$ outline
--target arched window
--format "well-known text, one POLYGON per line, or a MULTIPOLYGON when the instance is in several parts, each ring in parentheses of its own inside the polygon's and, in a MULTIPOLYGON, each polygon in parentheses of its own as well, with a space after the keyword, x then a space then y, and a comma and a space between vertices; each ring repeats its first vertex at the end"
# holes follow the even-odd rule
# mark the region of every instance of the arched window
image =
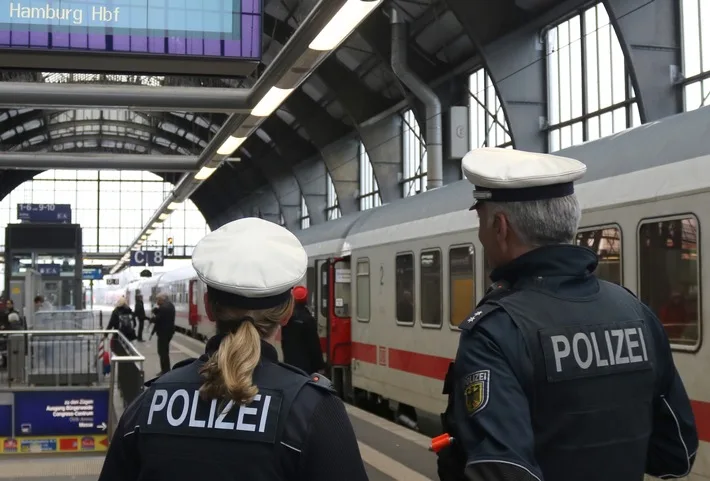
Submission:
POLYGON ((470 149, 485 147, 513 147, 508 126, 501 104, 492 81, 484 68, 479 68, 469 78, 469 113, 470 149))
POLYGON ((302 194, 301 198, 300 213, 301 211, 300 222, 301 229, 306 229, 310 227, 310 218, 307 205, 304 197, 302 194))
POLYGON ((680 4, 682 15, 683 75, 684 79, 684 108, 686 112, 710 104, 708 100, 710 96, 710 6, 706 0, 680 0, 680 4))
POLYGON ((382 205, 379 188, 369 156, 363 143, 361 142, 358 149, 359 161, 359 180, 360 202, 360 210, 367 210, 382 205))
POLYGON ((579 14, 551 28, 546 32, 548 99, 548 118, 549 150, 554 151, 606 136, 641 124, 635 95, 628 72, 624 55, 606 9, 602 3, 581 10, 579 14))
POLYGON ((332 220, 341 217, 341 212, 339 206, 337 195, 334 184, 332 178, 328 172, 326 174, 326 220, 332 220))
MULTIPOLYGON (((17 221, 17 204, 70 204, 72 208, 72 222, 81 225, 84 253, 118 253, 128 248, 174 186, 164 181, 156 174, 144 171, 49 170, 20 185, 0 202, 0 225, 3 231, 6 224, 17 221)), ((147 248, 153 247, 162 248, 167 244, 167 237, 173 237, 174 256, 191 256, 194 245, 210 230, 204 218, 192 201, 186 200, 168 218, 158 225, 143 245, 147 248)), ((4 245, 5 235, 0 232, 0 242, 4 245)))
POLYGON ((402 134, 403 142, 403 173, 402 177, 403 187, 403 197, 407 197, 426 191, 427 175, 427 153, 424 139, 422 135, 421 129, 412 110, 408 110, 403 116, 402 134))

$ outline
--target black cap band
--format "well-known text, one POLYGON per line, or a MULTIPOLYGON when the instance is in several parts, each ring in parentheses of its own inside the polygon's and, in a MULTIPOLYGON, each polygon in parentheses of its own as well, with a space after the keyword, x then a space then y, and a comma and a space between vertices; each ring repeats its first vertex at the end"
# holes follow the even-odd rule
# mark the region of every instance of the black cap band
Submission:
POLYGON ((207 289, 210 300, 215 303, 227 307, 227 306, 239 309, 259 310, 272 308, 280 305, 286 302, 292 294, 291 288, 284 292, 270 296, 257 298, 251 297, 246 297, 238 294, 222 291, 208 285, 207 289))
POLYGON ((566 183, 522 188, 502 189, 501 188, 493 189, 476 186, 473 194, 476 201, 471 208, 472 210, 479 202, 522 202, 558 198, 568 196, 574 194, 574 185, 572 181, 566 183))

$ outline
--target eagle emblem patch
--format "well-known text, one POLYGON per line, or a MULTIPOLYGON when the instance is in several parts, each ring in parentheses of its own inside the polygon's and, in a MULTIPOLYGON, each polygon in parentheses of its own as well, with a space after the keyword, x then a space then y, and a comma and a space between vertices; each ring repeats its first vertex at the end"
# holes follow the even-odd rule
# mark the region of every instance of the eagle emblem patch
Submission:
POLYGON ((469 415, 475 414, 485 408, 487 404, 489 396, 490 370, 481 370, 467 375, 464 380, 464 393, 466 409, 469 415))

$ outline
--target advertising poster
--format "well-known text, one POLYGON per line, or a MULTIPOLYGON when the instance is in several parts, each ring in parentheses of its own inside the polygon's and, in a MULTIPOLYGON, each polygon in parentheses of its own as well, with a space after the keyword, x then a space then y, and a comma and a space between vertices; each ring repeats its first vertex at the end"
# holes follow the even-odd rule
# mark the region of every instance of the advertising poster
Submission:
MULTIPOLYGON (((87 436, 106 433, 108 421, 108 391, 31 391, 14 393, 15 411, 15 436, 19 438, 45 436, 63 436, 78 435, 87 436)), ((56 438, 51 438, 55 440, 54 444, 47 442, 41 445, 41 449, 47 451, 56 450, 56 438)), ((33 446, 40 442, 35 439, 33 446)), ((20 444, 20 452, 24 448, 20 444)))
POLYGON ((20 454, 82 452, 103 452, 107 451, 108 445, 108 439, 106 435, 91 435, 87 436, 56 436, 34 437, 0 438, 0 454, 20 454))
POLYGON ((12 435, 12 406, 8 405, 0 405, 0 437, 8 437, 12 435))

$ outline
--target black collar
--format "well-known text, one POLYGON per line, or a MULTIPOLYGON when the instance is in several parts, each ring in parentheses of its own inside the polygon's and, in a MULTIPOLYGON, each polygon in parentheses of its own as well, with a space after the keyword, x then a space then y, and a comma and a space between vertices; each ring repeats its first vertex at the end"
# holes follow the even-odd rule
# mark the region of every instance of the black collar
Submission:
MULTIPOLYGON (((228 334, 217 334, 208 340, 205 349, 205 357, 209 357, 217 351, 222 341, 228 334)), ((278 354, 274 346, 262 339, 261 342, 261 357, 274 362, 278 362, 278 354)))
POLYGON ((513 285, 520 278, 536 276, 551 277, 586 277, 595 271, 598 261, 596 254, 591 250, 585 247, 570 245, 552 245, 537 248, 522 255, 507 264, 493 270, 490 277, 493 282, 505 281, 513 285))

